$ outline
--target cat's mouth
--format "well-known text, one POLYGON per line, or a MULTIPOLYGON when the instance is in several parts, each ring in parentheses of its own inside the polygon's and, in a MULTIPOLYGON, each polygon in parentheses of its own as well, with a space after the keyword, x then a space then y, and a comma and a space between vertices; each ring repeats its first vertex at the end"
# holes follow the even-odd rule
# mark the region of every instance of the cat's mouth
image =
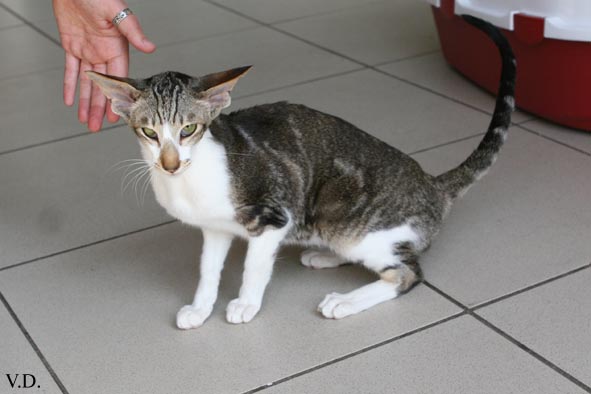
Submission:
POLYGON ((179 161, 177 165, 171 166, 169 165, 165 167, 159 162, 154 162, 154 166, 163 173, 169 176, 175 176, 179 175, 185 171, 191 163, 191 159, 186 159, 188 160, 179 161))

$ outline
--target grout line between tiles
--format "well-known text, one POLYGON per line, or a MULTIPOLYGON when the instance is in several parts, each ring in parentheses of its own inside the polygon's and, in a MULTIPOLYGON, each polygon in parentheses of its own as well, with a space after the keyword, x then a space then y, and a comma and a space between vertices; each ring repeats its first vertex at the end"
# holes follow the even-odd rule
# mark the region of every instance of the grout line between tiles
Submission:
POLYGON ((436 321, 394 337, 388 339, 347 354, 343 356, 334 359, 280 379, 244 392, 241 394, 252 394, 275 386, 298 377, 337 363, 358 355, 364 353, 418 333, 465 315, 466 311, 463 311, 436 321))
POLYGON ((562 146, 583 154, 587 156, 591 156, 591 153, 558 140, 548 136, 544 134, 531 129, 527 127, 522 124, 520 124, 516 126, 529 133, 537 136, 560 145, 562 146))
MULTIPOLYGON (((281 90, 337 77, 361 71, 372 68, 368 66, 362 66, 362 67, 314 78, 293 83, 256 92, 243 95, 238 95, 233 99, 236 101, 247 98, 254 97, 281 90)), ((91 132, 84 132, 55 139, 8 150, 4 151, 0 151, 0 155, 8 154, 47 145, 54 143, 95 134, 91 132)), ((410 155, 419 153, 475 137, 485 133, 481 132, 472 135, 423 149, 410 153, 410 155)), ((100 132, 103 132, 120 127, 125 126, 124 124, 115 124, 109 126, 103 127, 100 132)))
POLYGON ((0 32, 4 30, 7 30, 18 27, 22 27, 23 25, 23 23, 18 23, 20 24, 13 25, 9 25, 1 27, 0 28, 0 32))
POLYGON ((381 67, 387 65, 395 64, 403 61, 410 60, 411 60, 425 56, 429 56, 429 55, 441 52, 441 50, 439 49, 434 49, 436 50, 432 50, 417 54, 402 58, 401 59, 391 60, 386 61, 377 63, 372 65, 372 67, 381 67))
POLYGON ((482 132, 478 133, 456 139, 443 143, 429 147, 419 149, 410 153, 407 155, 412 156, 418 154, 436 149, 457 143, 467 140, 475 138, 479 136, 482 136, 486 133, 482 132))
POLYGON ((135 230, 99 240, 74 247, 46 255, 38 257, 25 261, 0 268, 0 274, 4 271, 50 258, 71 252, 100 244, 132 235, 178 222, 178 220, 170 220, 165 222, 135 230))
POLYGON ((589 263, 584 265, 561 274, 533 284, 491 300, 485 302, 469 308, 473 311, 486 307, 504 300, 523 293, 533 289, 547 284, 566 277, 587 269, 591 268, 591 263, 589 263))
POLYGON ((464 310, 464 312, 469 312, 470 308, 457 300, 426 280, 422 280, 424 281, 422 283, 430 289, 457 306, 464 310))
POLYGON ((591 263, 540 282, 517 291, 500 297, 481 305, 474 307, 468 307, 429 282, 424 280, 423 283, 430 289, 463 310, 458 313, 416 329, 350 353, 329 361, 287 376, 269 383, 244 392, 241 394, 249 394, 256 393, 323 368, 340 362, 396 341, 436 326, 465 315, 471 316, 498 334, 562 376, 591 394, 591 388, 573 376, 540 355, 474 312, 475 310, 494 303, 562 278, 591 267, 591 263))
MULTIPOLYGON (((427 87, 409 80, 389 73, 378 68, 381 64, 371 65, 321 45, 292 33, 279 28, 273 24, 266 23, 213 0, 203 0, 237 15, 250 20, 268 28, 305 43, 316 48, 340 57, 357 64, 365 68, 397 80, 458 104, 491 117, 492 113, 427 87)), ((520 122, 512 122, 512 125, 551 141, 557 143, 591 157, 591 154, 585 151, 569 145, 524 127, 522 124, 532 119, 526 119, 520 122)), ((396 62, 426 55, 438 51, 430 51, 430 52, 414 55, 407 58, 397 60, 396 62)), ((394 63, 390 61, 382 64, 394 63)))
POLYGON ((20 20, 26 25, 31 28, 44 37, 56 45, 61 48, 61 43, 40 29, 31 22, 4 4, 0 2, 0 7, 9 13, 13 16, 20 20))
POLYGON ((492 113, 452 97, 417 83, 401 77, 394 75, 375 67, 371 66, 369 68, 376 72, 390 77, 397 80, 408 84, 422 90, 426 91, 435 95, 476 111, 489 116, 492 116, 492 113))
MULTIPOLYGON (((430 93, 476 111, 490 116, 491 113, 467 103, 449 96, 401 77, 396 76, 377 68, 382 64, 372 65, 359 60, 319 44, 313 41, 306 39, 295 34, 284 30, 272 24, 266 23, 218 2, 215 0, 202 0, 220 8, 257 23, 270 29, 329 53, 359 65, 376 72, 430 93)), ((384 64, 406 60, 414 57, 427 55, 423 53, 392 61, 386 62, 384 64)), ((437 52, 435 50, 431 52, 437 52)))
POLYGON ((374 3, 384 2, 381 0, 371 0, 366 3, 359 4, 346 6, 342 8, 340 8, 318 12, 313 14, 300 16, 278 20, 270 22, 263 22, 273 25, 275 25, 292 22, 312 17, 326 16, 327 15, 334 14, 348 10, 365 7, 374 3))
POLYGON ((349 70, 327 75, 314 78, 307 80, 292 83, 292 84, 282 86, 268 89, 263 91, 251 93, 243 95, 237 95, 233 100, 237 101, 245 98, 254 97, 268 93, 279 91, 290 88, 303 85, 310 83, 326 80, 346 75, 353 73, 362 71, 366 69, 366 67, 360 67, 349 70))
MULTIPOLYGON (((463 106, 470 108, 487 115, 492 115, 483 110, 460 101, 404 79, 392 75, 377 68, 379 65, 369 65, 329 49, 290 33, 274 27, 272 24, 265 23, 217 2, 213 0, 204 0, 205 2, 252 21, 258 24, 308 44, 326 52, 328 52, 357 64, 361 67, 329 75, 298 82, 288 85, 269 89, 254 93, 236 97, 236 100, 259 95, 309 83, 368 69, 372 70, 389 77, 411 85, 457 103, 463 106)), ((65 140, 79 137, 87 135, 92 133, 81 133, 75 135, 35 144, 0 152, 0 155, 16 152, 65 140)), ((423 56, 436 51, 431 51, 396 60, 395 62, 407 60, 419 56, 423 56)), ((1 3, 0 7, 5 8, 27 24, 32 26, 29 22, 1 3)), ((103 132, 121 125, 115 125, 113 126, 108 126, 102 129, 103 132)), ((170 46, 180 43, 176 42, 160 46, 170 46)), ((221 35, 237 33, 235 31, 222 34, 221 35)), ((249 30, 257 27, 248 27, 243 30, 249 30)), ((462 141, 460 140, 450 141, 450 143, 462 141)), ((57 41, 51 40, 55 43, 61 46, 57 41)), ((428 150, 432 148, 426 148, 423 150, 428 150)), ((447 145, 443 144, 436 147, 447 145)), ((419 153, 419 151, 413 153, 419 153)))
POLYGON ((312 41, 308 40, 279 28, 272 24, 264 22, 241 12, 225 5, 221 4, 214 0, 202 0, 208 3, 239 16, 252 21, 270 29, 300 41, 334 55, 345 59, 362 66, 366 67, 370 67, 370 65, 360 61, 326 47, 320 45, 312 41))
MULTIPOLYGON (((238 33, 242 33, 246 31, 257 29, 259 29, 262 27, 257 25, 251 25, 253 26, 248 26, 229 31, 215 33, 198 37, 181 39, 180 40, 166 43, 158 44, 156 50, 162 48, 171 47, 182 44, 195 43, 200 41, 207 40, 213 38, 217 38, 238 33)), ((130 56, 133 54, 137 55, 143 53, 130 45, 130 56)), ((145 54, 149 56, 151 54, 145 54)))
MULTIPOLYGON (((96 134, 92 132, 86 131, 88 132, 79 133, 68 136, 62 137, 55 139, 34 144, 28 145, 22 147, 11 149, 4 151, 0 151, 0 156, 25 150, 36 148, 42 146, 49 145, 55 143, 86 136, 96 134)), ((107 126, 101 129, 101 132, 105 132, 122 126, 121 124, 115 124, 117 125, 107 126)))
POLYGON ((542 356, 514 338, 476 313, 469 312, 469 315, 473 317, 484 325, 524 351, 542 363, 587 392, 591 394, 591 387, 587 385, 542 356))
POLYGON ((553 281, 575 273, 590 267, 591 263, 586 265, 533 285, 519 291, 500 297, 488 303, 475 307, 467 307, 457 300, 435 286, 424 280, 425 285, 454 304, 464 309, 464 313, 474 318, 490 329, 533 357, 559 374, 589 393, 591 393, 591 388, 570 374, 522 343, 481 316, 474 312, 475 310, 499 301, 543 285, 553 281))
POLYGON ((7 310, 29 343, 58 387, 63 394, 68 394, 67 390, 45 357, 20 320, 17 315, 8 302, 1 291, 0 294, 0 300, 7 310))

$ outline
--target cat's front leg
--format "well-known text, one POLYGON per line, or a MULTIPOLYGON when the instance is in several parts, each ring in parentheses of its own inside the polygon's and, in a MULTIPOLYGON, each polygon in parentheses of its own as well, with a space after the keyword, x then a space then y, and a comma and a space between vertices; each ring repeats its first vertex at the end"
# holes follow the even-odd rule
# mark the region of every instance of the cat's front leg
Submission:
POLYGON ((279 229, 271 228, 268 227, 262 234, 249 238, 248 248, 243 276, 243 282, 239 293, 239 297, 233 300, 228 304, 226 317, 228 322, 236 324, 250 322, 260 309, 264 292, 271 276, 276 253, 282 240, 283 240, 289 230, 289 226, 287 225, 279 229))
POLYGON ((211 313, 217 297, 221 271, 233 238, 231 234, 215 231, 203 229, 203 245, 200 268, 200 280, 192 304, 182 307, 177 314, 177 327, 181 329, 188 329, 200 327, 211 313))

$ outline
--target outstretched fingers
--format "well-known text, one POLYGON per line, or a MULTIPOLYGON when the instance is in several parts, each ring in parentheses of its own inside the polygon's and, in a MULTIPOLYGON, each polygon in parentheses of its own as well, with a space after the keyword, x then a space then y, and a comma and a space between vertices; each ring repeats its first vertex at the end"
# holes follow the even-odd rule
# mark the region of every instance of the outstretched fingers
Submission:
POLYGON ((80 122, 86 124, 88 121, 90 109, 91 96, 92 90, 92 84, 90 80, 86 74, 86 71, 92 70, 92 65, 82 60, 80 64, 79 77, 79 99, 78 114, 78 118, 80 122))
MULTIPOLYGON (((89 106, 90 110, 88 118, 88 126, 89 130, 95 132, 101 129, 105 113, 107 102, 106 98, 101 91, 97 86, 92 86, 89 106)), ((107 64, 97 64, 92 67, 93 71, 105 74, 107 70, 107 64)))
POLYGON ((65 69, 64 76, 63 95, 64 103, 68 106, 72 106, 74 103, 75 96, 79 73, 80 67, 80 60, 68 52, 65 52, 65 69))

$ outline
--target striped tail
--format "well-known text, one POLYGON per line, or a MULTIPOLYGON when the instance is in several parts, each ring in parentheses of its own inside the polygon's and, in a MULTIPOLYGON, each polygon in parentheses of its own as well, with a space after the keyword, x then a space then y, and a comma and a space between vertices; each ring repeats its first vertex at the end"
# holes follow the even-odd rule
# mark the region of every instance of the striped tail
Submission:
POLYGON ((493 116, 487 132, 475 151, 462 163, 457 167, 435 178, 437 183, 449 196, 452 200, 464 194, 468 188, 483 176, 494 163, 501 147, 505 142, 509 125, 511 121, 511 115, 515 106, 514 96, 516 71, 516 62, 511 47, 506 39, 497 28, 487 22, 469 15, 461 15, 465 20, 488 35, 498 47, 502 60, 502 69, 499 88, 493 116))

